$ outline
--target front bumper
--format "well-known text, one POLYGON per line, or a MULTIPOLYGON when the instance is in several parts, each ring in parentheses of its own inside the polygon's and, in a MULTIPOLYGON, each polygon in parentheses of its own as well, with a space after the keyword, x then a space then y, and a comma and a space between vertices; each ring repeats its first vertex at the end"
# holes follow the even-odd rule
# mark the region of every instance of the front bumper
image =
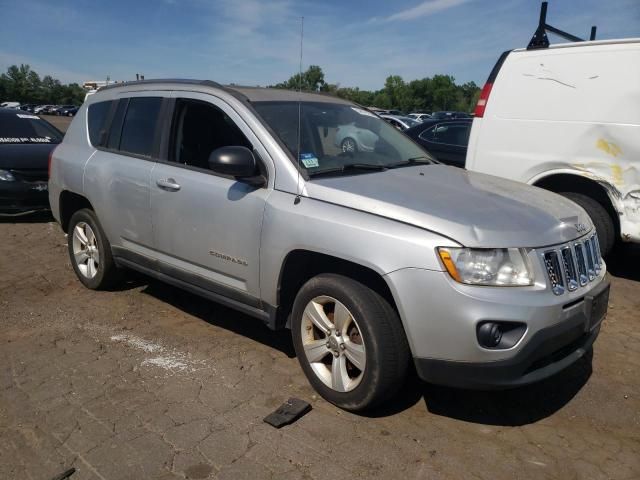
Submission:
POLYGON ((544 379, 567 367, 585 354, 594 342, 600 330, 600 323, 591 324, 591 298, 610 288, 603 269, 594 281, 577 291, 557 296, 543 286, 523 287, 478 287, 462 285, 455 282, 444 272, 415 269, 403 269, 387 275, 389 285, 395 298, 411 348, 418 374, 424 380, 432 383, 457 387, 482 389, 515 387, 544 379), (476 326, 484 321, 515 322, 526 325, 526 331, 513 347, 502 349, 490 349, 480 346, 476 333, 476 326))
POLYGON ((49 203, 47 181, 19 181, 3 182, 0 183, 0 216, 16 216, 50 209, 49 203))

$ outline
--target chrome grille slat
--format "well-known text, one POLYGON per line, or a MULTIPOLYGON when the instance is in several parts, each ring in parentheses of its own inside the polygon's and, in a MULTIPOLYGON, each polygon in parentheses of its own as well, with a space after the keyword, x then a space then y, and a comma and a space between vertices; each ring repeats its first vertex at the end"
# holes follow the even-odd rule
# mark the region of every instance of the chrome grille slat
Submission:
POLYGON ((582 286, 586 285, 588 281, 586 261, 583 245, 582 243, 576 243, 574 246, 574 250, 576 255, 580 285, 582 286))
POLYGON ((591 249, 591 243, 588 239, 584 241, 584 249, 586 253, 587 265, 587 269, 589 281, 592 281, 595 277, 595 263, 593 259, 593 255, 591 249))
POLYGON ((573 292, 593 281, 601 272, 603 265, 596 233, 592 235, 569 244, 560 245, 542 252, 541 256, 551 289, 555 295, 560 295, 568 291, 573 292))
POLYGON ((561 249, 561 255, 563 263, 564 270, 567 288, 570 291, 575 291, 578 287, 578 279, 575 261, 573 256, 573 252, 570 246, 566 246, 561 249))

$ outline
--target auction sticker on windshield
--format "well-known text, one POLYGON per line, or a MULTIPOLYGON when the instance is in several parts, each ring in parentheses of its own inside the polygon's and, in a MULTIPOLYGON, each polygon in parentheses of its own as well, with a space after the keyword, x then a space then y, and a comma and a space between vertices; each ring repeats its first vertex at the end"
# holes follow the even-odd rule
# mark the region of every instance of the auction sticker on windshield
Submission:
POLYGON ((34 115, 22 114, 18 114, 16 115, 20 118, 27 119, 33 119, 40 120, 40 117, 34 115))
POLYGON ((312 153, 301 153, 300 155, 300 159, 303 164, 306 168, 311 168, 320 166, 317 157, 312 153))

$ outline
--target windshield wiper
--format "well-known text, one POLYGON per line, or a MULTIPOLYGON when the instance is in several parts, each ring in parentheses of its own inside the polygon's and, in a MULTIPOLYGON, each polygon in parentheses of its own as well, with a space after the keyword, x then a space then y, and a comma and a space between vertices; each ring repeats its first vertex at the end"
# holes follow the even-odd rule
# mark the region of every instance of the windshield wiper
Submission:
POLYGON ((422 165, 437 164, 441 163, 436 160, 429 157, 423 156, 416 157, 410 158, 405 161, 387 165, 388 168, 396 168, 405 166, 422 165))
POLYGON ((309 172, 307 173, 311 177, 339 173, 355 170, 368 171, 383 171, 387 169, 387 166, 383 165, 360 163, 350 163, 337 167, 331 168, 309 172))

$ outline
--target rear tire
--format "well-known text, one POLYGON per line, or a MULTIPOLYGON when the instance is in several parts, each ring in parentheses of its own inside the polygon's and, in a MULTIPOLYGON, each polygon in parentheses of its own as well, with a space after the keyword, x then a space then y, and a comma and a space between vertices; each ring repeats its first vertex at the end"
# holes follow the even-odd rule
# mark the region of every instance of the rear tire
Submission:
POLYGON ((106 289, 116 284, 120 278, 119 273, 113 260, 110 244, 94 212, 89 209, 81 209, 74 213, 70 219, 68 233, 68 250, 72 266, 78 278, 87 288, 95 290, 106 289))
POLYGON ((335 274, 321 274, 311 279, 302 286, 295 299, 292 314, 292 337, 297 356, 301 366, 310 383, 324 399, 346 410, 357 411, 367 409, 382 403, 399 390, 406 377, 410 358, 410 351, 404 330, 395 310, 381 295, 353 279, 335 274), (318 328, 320 323, 325 329, 318 328))
POLYGON ((561 192, 560 194, 573 201, 583 208, 590 217, 596 229, 598 235, 598 239, 602 256, 608 255, 614 247, 616 239, 616 230, 614 222, 610 215, 607 211, 604 206, 589 196, 580 193, 570 192, 561 192))

